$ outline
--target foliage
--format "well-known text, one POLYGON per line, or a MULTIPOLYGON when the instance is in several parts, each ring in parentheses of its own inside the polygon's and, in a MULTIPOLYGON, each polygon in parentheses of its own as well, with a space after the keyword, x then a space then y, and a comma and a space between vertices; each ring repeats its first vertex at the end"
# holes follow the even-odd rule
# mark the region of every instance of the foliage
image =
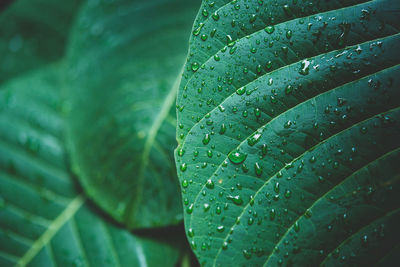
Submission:
POLYGON ((76 0, 59 3, 51 0, 16 0, 0 6, 0 34, 0 192, 0 266, 186 266, 314 266, 397 266, 400 245, 400 178, 400 20, 400 2, 393 0, 253 0, 190 0, 76 0))
POLYGON ((185 208, 185 225, 189 241, 201 264, 208 266, 313 266, 363 266, 385 261, 392 248, 398 246, 400 231, 395 226, 399 221, 399 170, 394 162, 399 162, 399 73, 400 55, 397 48, 400 43, 399 1, 386 0, 368 1, 276 1, 204 1, 195 22, 190 43, 190 49, 177 99, 178 128, 177 133, 179 145, 175 154, 185 208))

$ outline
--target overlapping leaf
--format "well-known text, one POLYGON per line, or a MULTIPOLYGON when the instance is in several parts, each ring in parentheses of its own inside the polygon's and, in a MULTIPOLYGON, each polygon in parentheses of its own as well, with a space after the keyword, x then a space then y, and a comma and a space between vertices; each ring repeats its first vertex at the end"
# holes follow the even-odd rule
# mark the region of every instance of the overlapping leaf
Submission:
POLYGON ((60 111, 63 106, 59 95, 62 84, 62 69, 57 65, 22 76, 5 84, 0 93, 0 230, 0 266, 158 266, 174 266, 178 259, 179 253, 177 237, 172 241, 158 237, 152 238, 134 235, 113 223, 90 205, 85 197, 77 188, 66 166, 66 157, 62 138, 64 125, 60 111))
POLYGON ((182 211, 172 150, 175 146, 175 132, 176 122, 174 106, 180 72, 187 52, 187 38, 194 14, 198 7, 197 1, 135 1, 121 0, 110 3, 89 2, 83 9, 73 34, 69 51, 69 60, 71 83, 68 98, 71 104, 69 118, 69 138, 73 167, 89 196, 116 219, 132 228, 143 228, 174 224, 182 220, 182 211))
POLYGON ((364 1, 279 1, 204 1, 196 20, 190 42, 190 50, 177 98, 178 127, 177 132, 179 145, 175 156, 186 210, 185 223, 188 237, 201 264, 208 266, 316 266, 320 264, 328 266, 346 265, 350 266, 383 262, 387 264, 394 263, 400 232, 395 226, 399 221, 399 170, 395 163, 399 158, 399 122, 400 54, 396 48, 400 45, 399 22, 400 6, 397 1, 386 0, 364 1))

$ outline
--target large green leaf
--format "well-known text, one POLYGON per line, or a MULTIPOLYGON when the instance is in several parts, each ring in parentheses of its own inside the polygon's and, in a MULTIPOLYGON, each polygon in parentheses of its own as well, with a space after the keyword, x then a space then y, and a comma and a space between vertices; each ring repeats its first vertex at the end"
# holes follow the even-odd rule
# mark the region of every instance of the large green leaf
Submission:
POLYGON ((153 238, 135 235, 119 227, 93 208, 80 191, 76 189, 75 183, 67 169, 62 137, 64 125, 60 115, 61 104, 59 93, 61 87, 59 66, 53 66, 7 82, 0 91, 0 266, 98 266, 175 266, 179 253, 179 237, 173 236, 169 243, 155 236, 153 238))
POLYGON ((71 24, 82 0, 71 0, 60 3, 53 0, 16 0, 0 14, 0 56, 1 60, 0 69, 0 83, 23 72, 54 61, 59 59, 64 55, 65 47, 71 24))
POLYGON ((176 119, 174 106, 179 77, 187 51, 187 37, 198 5, 197 1, 174 0, 142 1, 121 0, 110 2, 90 2, 82 11, 73 33, 69 53, 71 84, 68 93, 70 104, 69 124, 68 128, 73 167, 88 195, 100 206, 116 219, 131 228, 143 228, 173 224, 182 220, 182 209, 173 155, 173 150, 176 145, 175 137, 176 119))
POLYGON ((204 1, 196 20, 190 42, 190 49, 177 98, 178 129, 177 134, 179 144, 175 157, 182 189, 187 235, 201 264, 208 266, 344 266, 370 266, 380 261, 387 266, 395 262, 399 244, 400 231, 396 224, 400 223, 399 186, 400 170, 396 163, 400 161, 400 65, 400 29, 400 2, 391 0, 317 1, 235 1, 204 1))

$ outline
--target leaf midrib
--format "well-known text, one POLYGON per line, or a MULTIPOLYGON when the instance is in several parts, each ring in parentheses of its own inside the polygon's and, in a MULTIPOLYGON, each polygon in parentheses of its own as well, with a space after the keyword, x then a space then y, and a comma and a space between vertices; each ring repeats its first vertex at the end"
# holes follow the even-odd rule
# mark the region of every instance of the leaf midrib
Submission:
POLYGON ((30 248, 19 260, 16 264, 16 266, 26 266, 41 250, 44 247, 49 243, 57 232, 73 217, 85 202, 85 197, 81 194, 72 199, 71 201, 60 214, 60 215, 55 218, 53 222, 49 225, 47 229, 33 244, 30 248))
POLYGON ((145 171, 149 163, 150 151, 153 146, 158 132, 162 124, 166 119, 168 115, 170 110, 175 102, 177 91, 179 87, 180 79, 182 74, 183 68, 182 68, 174 82, 174 83, 167 95, 164 102, 147 135, 142 155, 140 162, 141 162, 136 187, 136 192, 133 197, 127 205, 125 216, 128 223, 129 224, 133 218, 131 218, 133 212, 137 212, 139 204, 141 201, 143 196, 143 192, 145 171))

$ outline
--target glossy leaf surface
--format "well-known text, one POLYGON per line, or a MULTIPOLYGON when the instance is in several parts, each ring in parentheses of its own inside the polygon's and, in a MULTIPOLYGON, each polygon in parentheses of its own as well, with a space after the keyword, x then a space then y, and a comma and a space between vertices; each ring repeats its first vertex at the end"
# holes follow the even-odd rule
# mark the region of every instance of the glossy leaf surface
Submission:
POLYGON ((397 48, 400 44, 400 2, 388 0, 362 1, 240 1, 203 1, 192 32, 189 52, 177 98, 178 126, 177 130, 178 146, 175 156, 185 209, 185 224, 188 238, 201 264, 207 266, 343 266, 393 264, 396 260, 393 256, 399 241, 399 173, 400 121, 400 54, 397 48))

